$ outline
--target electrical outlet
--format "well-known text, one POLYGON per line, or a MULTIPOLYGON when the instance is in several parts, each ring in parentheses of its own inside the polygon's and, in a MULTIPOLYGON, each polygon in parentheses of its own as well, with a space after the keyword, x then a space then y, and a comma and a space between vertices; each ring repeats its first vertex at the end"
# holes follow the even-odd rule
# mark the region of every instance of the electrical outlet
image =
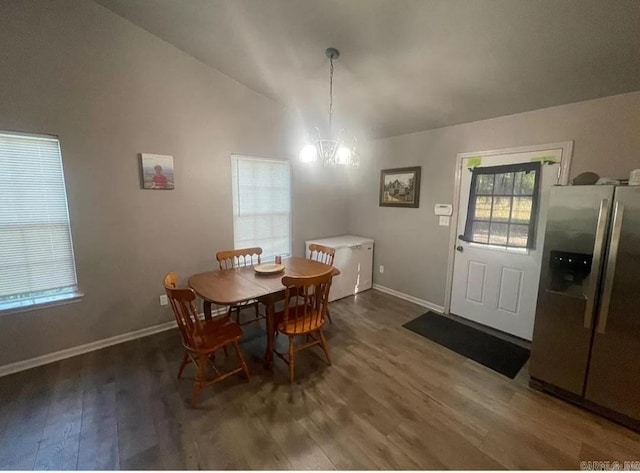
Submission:
POLYGON ((168 299, 167 295, 161 295, 160 298, 160 304, 161 306, 165 306, 168 305, 168 299))
POLYGON ((379 267, 379 273, 382 273, 380 274, 384 273, 384 267, 385 266, 381 265, 379 267))

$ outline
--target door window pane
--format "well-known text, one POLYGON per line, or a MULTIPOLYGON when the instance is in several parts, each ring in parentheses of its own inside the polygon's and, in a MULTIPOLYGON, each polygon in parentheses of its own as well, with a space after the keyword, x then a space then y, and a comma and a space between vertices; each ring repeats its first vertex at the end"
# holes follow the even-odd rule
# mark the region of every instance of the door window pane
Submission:
POLYGON ((525 248, 527 246, 528 232, 529 228, 528 225, 510 225, 508 242, 508 246, 525 248))
POLYGON ((531 218, 531 215, 533 199, 532 197, 513 197, 513 206, 511 218, 511 222, 524 224, 528 224, 531 218))
POLYGON ((480 243, 489 243, 489 222, 473 222, 473 241, 480 243))
POLYGON ((476 196, 475 217, 476 220, 490 220, 491 216, 491 211, 493 198, 485 196, 476 196))
POLYGON ((493 222, 509 222, 511 210, 511 197, 494 197, 493 202, 493 206, 491 220, 493 222))
POLYGON ((507 246, 507 241, 509 225, 505 223, 491 223, 490 226, 489 244, 504 246, 507 246))
POLYGON ((495 175, 494 195, 513 195, 514 172, 499 174, 495 175))
POLYGON ((535 182, 536 174, 535 172, 530 172, 523 171, 517 173, 515 178, 514 193, 516 195, 532 195, 534 191, 534 186, 535 182))
POLYGON ((487 175, 482 175, 478 176, 476 188, 476 195, 489 195, 493 194, 494 176, 490 174, 485 174, 487 175))

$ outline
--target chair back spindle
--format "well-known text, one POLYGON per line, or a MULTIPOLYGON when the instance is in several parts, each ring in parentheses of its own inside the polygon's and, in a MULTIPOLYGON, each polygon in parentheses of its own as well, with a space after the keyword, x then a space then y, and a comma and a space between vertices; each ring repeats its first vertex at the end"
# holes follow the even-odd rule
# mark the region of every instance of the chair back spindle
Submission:
POLYGON ((222 251, 216 253, 216 258, 219 264, 219 269, 222 270, 245 266, 249 266, 261 263, 261 256, 263 252, 262 248, 258 247, 251 248, 247 248, 234 250, 222 251))

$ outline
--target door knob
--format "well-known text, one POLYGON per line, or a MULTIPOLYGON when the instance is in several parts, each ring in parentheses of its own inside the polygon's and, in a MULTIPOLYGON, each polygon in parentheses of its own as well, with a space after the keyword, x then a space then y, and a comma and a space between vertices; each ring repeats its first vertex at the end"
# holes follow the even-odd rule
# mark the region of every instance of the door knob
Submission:
POLYGON ((459 252, 463 252, 463 247, 460 245, 456 247, 456 250, 459 252))

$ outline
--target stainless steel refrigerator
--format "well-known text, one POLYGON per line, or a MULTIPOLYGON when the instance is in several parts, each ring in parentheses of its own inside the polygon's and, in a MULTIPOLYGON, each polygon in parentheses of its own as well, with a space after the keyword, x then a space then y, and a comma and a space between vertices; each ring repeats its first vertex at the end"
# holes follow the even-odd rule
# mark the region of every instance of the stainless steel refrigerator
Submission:
POLYGON ((640 431, 640 187, 588 186, 553 187, 550 197, 530 364, 531 385, 582 405, 640 431))

